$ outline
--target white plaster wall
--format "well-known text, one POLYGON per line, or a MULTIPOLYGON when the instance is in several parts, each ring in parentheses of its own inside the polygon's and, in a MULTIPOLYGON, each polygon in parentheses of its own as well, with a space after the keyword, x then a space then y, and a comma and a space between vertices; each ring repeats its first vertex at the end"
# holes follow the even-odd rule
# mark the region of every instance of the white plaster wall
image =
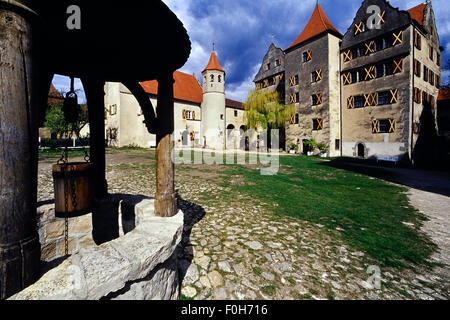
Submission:
MULTIPOLYGON (((225 127, 225 119, 226 115, 225 104, 225 76, 223 72, 217 71, 208 71, 203 72, 203 88, 202 117, 201 126, 202 124, 202 137, 206 140, 206 146, 209 148, 221 150, 225 148, 225 136, 226 132, 225 127), (214 74, 214 82, 210 82, 210 76, 214 74), (218 83, 218 76, 222 75, 222 82, 218 83), (221 115, 223 115, 223 120, 221 119, 221 115)), ((205 144, 203 140, 201 144, 205 144)))
POLYGON ((366 142, 343 142, 342 144, 343 152, 343 156, 349 157, 353 157, 357 156, 357 146, 359 143, 363 143, 367 149, 366 158, 369 158, 379 156, 401 156, 405 154, 404 148, 404 143, 392 142, 382 142, 378 143, 366 142))
POLYGON ((340 150, 336 150, 335 145, 335 141, 341 137, 341 121, 340 86, 340 73, 339 62, 340 58, 339 53, 339 45, 340 39, 333 35, 329 34, 328 33, 329 54, 329 67, 328 65, 329 73, 329 114, 330 120, 329 149, 329 156, 335 157, 340 155, 340 150))

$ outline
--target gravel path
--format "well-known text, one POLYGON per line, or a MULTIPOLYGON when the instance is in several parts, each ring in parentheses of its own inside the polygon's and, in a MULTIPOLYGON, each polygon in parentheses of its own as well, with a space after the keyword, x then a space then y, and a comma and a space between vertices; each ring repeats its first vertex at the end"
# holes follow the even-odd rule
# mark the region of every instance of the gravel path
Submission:
MULTIPOLYGON (((247 194, 233 195, 233 184, 244 183, 239 176, 233 177, 230 183, 223 183, 219 167, 177 167, 176 180, 180 198, 179 204, 185 215, 185 227, 182 242, 179 247, 179 264, 181 292, 185 298, 199 299, 286 299, 449 299, 448 266, 433 271, 385 269, 380 270, 380 289, 376 288, 378 278, 369 273, 371 266, 376 265, 365 253, 353 250, 340 241, 338 237, 329 235, 323 226, 288 217, 275 216, 262 201, 247 194)), ((129 158, 124 160, 124 155, 108 155, 107 177, 111 193, 143 194, 153 196, 155 191, 155 176, 154 161, 135 161, 131 152, 129 158), (114 161, 120 156, 120 161, 114 161)), ((443 250, 434 256, 435 261, 448 261, 449 236, 448 197, 411 190, 412 203, 432 219, 423 227, 443 250), (442 208, 436 208, 435 203, 442 204, 442 208)), ((42 163, 39 173, 39 201, 53 199, 50 165, 42 163)))

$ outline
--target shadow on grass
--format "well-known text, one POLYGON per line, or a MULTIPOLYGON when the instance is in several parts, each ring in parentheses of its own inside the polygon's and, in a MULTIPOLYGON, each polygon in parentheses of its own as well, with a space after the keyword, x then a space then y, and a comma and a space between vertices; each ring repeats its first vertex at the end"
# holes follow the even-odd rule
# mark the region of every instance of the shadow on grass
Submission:
POLYGON ((412 188, 443 195, 450 197, 450 171, 435 171, 402 167, 398 167, 390 163, 384 164, 378 164, 373 160, 368 160, 348 158, 337 158, 327 162, 321 163, 322 165, 353 172, 380 179, 412 188))

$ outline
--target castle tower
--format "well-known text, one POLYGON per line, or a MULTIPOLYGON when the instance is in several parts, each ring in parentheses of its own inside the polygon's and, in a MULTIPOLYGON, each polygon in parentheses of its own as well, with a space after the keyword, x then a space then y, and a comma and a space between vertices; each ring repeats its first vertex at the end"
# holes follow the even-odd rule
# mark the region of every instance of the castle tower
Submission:
POLYGON ((219 63, 215 52, 213 50, 208 64, 202 73, 203 77, 203 100, 201 108, 202 108, 202 127, 203 145, 208 148, 219 150, 223 150, 225 146, 225 136, 226 132, 225 127, 225 118, 226 114, 225 107, 225 72, 219 63))

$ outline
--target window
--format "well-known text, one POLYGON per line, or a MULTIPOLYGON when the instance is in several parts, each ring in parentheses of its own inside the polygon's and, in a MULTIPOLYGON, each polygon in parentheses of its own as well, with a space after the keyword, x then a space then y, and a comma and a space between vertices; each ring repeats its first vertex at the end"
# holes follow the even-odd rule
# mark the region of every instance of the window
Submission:
POLYGON ((295 85, 298 85, 299 83, 299 76, 297 75, 294 76, 294 81, 295 85))
POLYGON ((384 49, 385 49, 389 48, 393 46, 393 39, 390 37, 386 38, 384 38, 384 49))
POLYGON ((358 82, 360 82, 364 81, 365 73, 364 75, 364 71, 365 70, 361 69, 357 71, 358 75, 358 82))
POLYGON ((358 75, 357 71, 352 71, 351 74, 351 82, 352 84, 357 82, 358 80, 358 75))
POLYGON ((335 150, 338 151, 340 150, 340 139, 336 139, 335 142, 335 150))
POLYGON ((438 66, 441 66, 441 54, 437 53, 437 61, 436 62, 438 66))
POLYGON ((309 50, 303 53, 303 62, 306 62, 312 60, 312 50, 309 50))
POLYGON ((432 85, 434 85, 435 77, 434 72, 430 70, 429 71, 429 83, 432 85))
POLYGON ((418 77, 422 76, 421 75, 421 64, 418 60, 414 60, 414 74, 418 77))
POLYGON ((116 115, 118 113, 117 110, 117 104, 113 104, 115 105, 110 105, 109 108, 109 112, 111 116, 116 115))
POLYGON ((299 115, 297 112, 295 115, 295 124, 299 124, 299 115))
POLYGON ((313 130, 316 131, 323 130, 323 119, 319 118, 317 119, 313 119, 313 130))
POLYGON ((385 76, 388 76, 393 74, 393 62, 391 61, 386 63, 385 64, 385 76))
POLYGON ((427 106, 428 104, 428 99, 429 101, 428 95, 424 90, 422 93, 422 104, 423 106, 427 106))
POLYGON ((433 62, 434 58, 434 49, 430 44, 429 46, 429 57, 433 62))
POLYGON ((210 82, 214 82, 214 75, 211 75, 210 78, 210 82))
POLYGON ((322 70, 317 70, 313 72, 312 71, 311 77, 311 81, 313 82, 317 82, 321 80, 322 80, 322 70))
POLYGON ((238 112, 236 109, 234 112, 234 117, 238 117, 238 112))
POLYGON ((373 120, 372 123, 372 133, 376 134, 379 133, 390 133, 395 132, 396 128, 396 121, 393 119, 379 119, 377 120, 373 120))
POLYGON ((428 82, 429 72, 429 70, 425 65, 423 70, 424 76, 424 81, 427 82, 428 82))
POLYGON ((390 104, 391 96, 390 91, 383 91, 378 93, 378 105, 383 105, 390 104))
POLYGON ((278 58, 275 62, 275 67, 277 67, 281 65, 281 58, 278 58))
POLYGON ((224 120, 224 115, 222 113, 220 116, 220 120, 224 120))
POLYGON ((421 96, 422 98, 421 90, 415 87, 414 90, 414 102, 415 102, 419 104, 421 103, 421 96))
POLYGON ((384 49, 384 42, 382 38, 375 41, 375 49, 376 51, 380 51, 384 49))
POLYGON ((384 65, 382 64, 378 64, 380 65, 376 65, 376 78, 380 78, 384 76, 384 65))
POLYGON ((322 93, 320 93, 312 95, 312 105, 314 106, 322 104, 322 97, 323 97, 322 93))
POLYGON ((355 48, 351 50, 351 55, 352 59, 356 59, 359 55, 358 56, 359 50, 356 48, 355 48))
POLYGON ((441 79, 440 81, 440 76, 436 75, 436 77, 435 84, 436 88, 440 89, 440 85, 441 79))
POLYGON ((300 100, 299 92, 296 92, 295 95, 295 102, 299 102, 300 100))
POLYGON ((361 47, 359 47, 358 50, 358 54, 360 57, 365 55, 365 48, 361 47))
POLYGON ((195 111, 183 110, 183 119, 188 120, 195 120, 195 111))
POLYGON ((221 83, 222 81, 222 76, 220 75, 218 75, 218 82, 221 83))
POLYGON ((414 33, 414 44, 417 49, 421 50, 421 36, 416 30, 414 33))
POLYGON ((363 108, 365 103, 365 101, 364 96, 360 95, 358 96, 354 96, 354 108, 363 108))

